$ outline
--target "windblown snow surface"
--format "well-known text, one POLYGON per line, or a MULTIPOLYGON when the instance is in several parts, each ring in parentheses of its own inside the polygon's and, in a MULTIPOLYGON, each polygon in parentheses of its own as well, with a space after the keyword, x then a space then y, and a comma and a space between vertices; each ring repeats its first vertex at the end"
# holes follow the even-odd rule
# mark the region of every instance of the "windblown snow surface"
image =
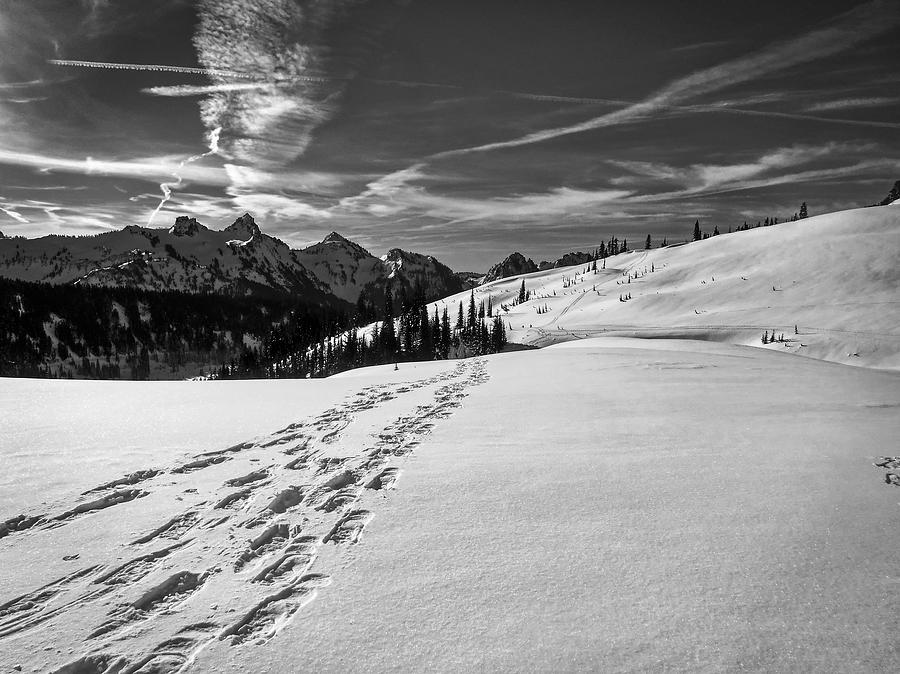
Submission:
MULTIPOLYGON (((521 334, 565 344, 474 359, 368 368, 325 380, 262 382, 73 382, 0 380, 0 450, 3 462, 0 540, 0 671, 128 672, 465 671, 896 671, 900 622, 900 447, 900 373, 797 357, 797 350, 817 344, 835 359, 847 348, 843 330, 876 333, 847 361, 891 367, 897 362, 897 313, 887 290, 896 282, 896 228, 871 209, 846 216, 871 222, 852 247, 820 217, 822 268, 796 250, 767 261, 765 241, 791 234, 788 225, 650 253, 663 269, 632 279, 630 303, 600 297, 589 279, 533 303, 557 303, 558 331, 525 304, 511 309, 508 321, 533 317, 521 334), (803 346, 757 348, 728 342, 720 330, 690 324, 705 340, 603 336, 605 311, 641 331, 655 327, 641 300, 656 308, 661 328, 681 325, 683 307, 719 311, 747 306, 735 335, 760 347, 756 324, 780 329, 773 314, 750 314, 750 291, 719 292, 730 285, 769 292, 786 326, 799 321, 803 346), (712 268, 723 248, 754 243, 740 268, 712 268), (841 309, 851 292, 882 304, 841 309), (656 297, 651 281, 677 298, 675 309, 656 297), (805 289, 808 306, 787 294, 793 281, 805 289), (803 327, 822 330, 813 343, 803 327), (796 276, 782 277, 792 258, 796 276)), ((625 278, 608 263, 609 284, 625 278)), ((497 282, 517 291, 520 279, 497 282)))

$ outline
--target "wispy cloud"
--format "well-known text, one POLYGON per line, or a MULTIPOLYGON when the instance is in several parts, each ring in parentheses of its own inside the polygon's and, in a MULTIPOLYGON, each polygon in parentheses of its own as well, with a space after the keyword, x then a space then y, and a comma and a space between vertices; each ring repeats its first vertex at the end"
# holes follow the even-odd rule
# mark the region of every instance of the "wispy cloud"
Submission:
POLYGON ((880 158, 858 161, 850 164, 820 168, 815 168, 799 171, 789 171, 767 175, 756 174, 749 178, 738 171, 733 174, 731 179, 724 179, 710 183, 662 193, 635 195, 629 201, 642 203, 680 201, 695 197, 706 197, 734 192, 766 188, 786 184, 794 185, 809 182, 821 182, 826 180, 843 179, 881 172, 895 172, 900 169, 900 159, 890 158, 880 158))
POLYGON ((262 220, 274 219, 327 220, 333 218, 333 213, 327 208, 318 208, 300 199, 280 194, 246 193, 237 193, 232 196, 231 202, 235 210, 250 212, 262 220))
POLYGON ((891 97, 879 96, 877 97, 868 97, 846 98, 835 100, 816 103, 808 107, 806 111, 813 112, 818 112, 859 108, 870 108, 897 105, 900 101, 900 97, 891 97))
POLYGON ((678 53, 714 48, 731 44, 728 40, 714 40, 712 41, 706 41, 689 44, 677 47, 671 49, 671 52, 678 53))
POLYGON ((273 85, 267 83, 227 83, 211 85, 188 85, 156 86, 143 89, 142 92, 151 95, 169 97, 190 97, 232 92, 250 91, 266 89, 273 85))
MULTIPOLYGON (((33 168, 48 174, 55 171, 88 175, 94 174, 135 178, 157 183, 162 179, 174 174, 183 159, 176 157, 143 158, 128 160, 84 158, 76 159, 36 153, 15 151, 0 149, 0 164, 5 164, 33 168)), ((225 186, 229 184, 229 178, 224 169, 219 167, 193 165, 185 167, 181 174, 183 179, 204 184, 225 186)))
POLYGON ((439 179, 424 173, 424 165, 417 165, 388 175, 369 184, 364 192, 357 196, 342 199, 333 210, 337 213, 361 213, 381 218, 409 214, 457 223, 476 220, 495 221, 522 221, 568 216, 615 201, 631 194, 630 190, 610 189, 583 190, 563 186, 552 190, 501 197, 483 198, 432 193, 420 182, 435 182, 439 179))
POLYGON ((6 207, 0 207, 0 211, 14 220, 20 223, 27 224, 31 222, 14 209, 6 207))
POLYGON ((354 76, 363 56, 376 46, 378 36, 391 20, 392 13, 385 11, 354 24, 353 8, 359 3, 355 0, 335 0, 326 3, 315 0, 261 0, 251 3, 241 0, 200 0, 198 7, 199 22, 194 40, 199 60, 205 69, 243 73, 260 84, 252 88, 229 88, 227 79, 213 75, 215 89, 201 103, 201 116, 208 129, 222 128, 222 154, 232 160, 256 167, 271 168, 282 166, 303 154, 312 141, 314 131, 336 113, 347 82, 354 76), (352 48, 338 49, 330 42, 338 25, 349 38, 352 48))
POLYGON ((445 157, 517 147, 546 141, 565 136, 632 122, 649 116, 668 107, 681 104, 695 97, 758 78, 804 63, 821 59, 841 52, 863 41, 894 28, 900 21, 900 11, 895 4, 885 0, 873 0, 839 16, 831 25, 816 29, 787 41, 776 43, 746 56, 698 71, 674 81, 641 101, 615 111, 576 124, 537 131, 515 139, 484 144, 440 153, 437 157, 445 157))
MULTIPOLYGON (((848 166, 869 166, 865 162, 879 150, 873 143, 844 143, 832 142, 819 145, 796 145, 772 149, 747 160, 729 164, 702 164, 696 163, 685 166, 676 166, 664 163, 632 161, 608 160, 610 165, 627 170, 632 175, 611 179, 613 184, 635 187, 646 183, 647 178, 679 186, 678 190, 664 192, 666 199, 712 193, 722 190, 750 189, 762 185, 786 182, 798 174, 794 169, 809 164, 840 163, 842 171, 848 166)), ((655 199, 661 194, 635 194, 634 199, 655 199)), ((886 160, 890 166, 897 160, 886 160)))

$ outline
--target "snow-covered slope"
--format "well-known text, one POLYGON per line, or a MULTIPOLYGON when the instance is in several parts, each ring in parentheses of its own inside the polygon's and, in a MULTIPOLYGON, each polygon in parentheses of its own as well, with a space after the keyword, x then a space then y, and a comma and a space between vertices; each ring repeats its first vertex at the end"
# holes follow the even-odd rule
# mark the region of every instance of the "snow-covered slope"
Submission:
POLYGON ((336 232, 332 232, 321 242, 298 251, 298 259, 322 284, 328 286, 335 295, 348 302, 356 302, 363 288, 375 282, 384 276, 385 271, 379 259, 357 244, 345 238, 336 232))
POLYGON ((20 515, 0 541, 0 670, 73 672, 518 671, 894 671, 898 654, 897 503, 900 375, 710 342, 604 338, 479 359, 369 368, 321 381, 128 383, 0 380, 1 521, 20 515))
MULTIPOLYGON (((509 310, 499 312, 508 323, 510 341, 537 346, 604 334, 622 334, 653 338, 676 336, 761 346, 764 333, 784 334, 785 341, 769 344, 767 348, 857 365, 900 370, 900 211, 895 207, 877 207, 838 212, 774 226, 714 237, 689 244, 623 254, 606 259, 606 268, 593 272, 585 265, 548 270, 496 281, 475 289, 476 302, 492 296, 495 309, 504 303, 509 310), (513 307, 523 277, 533 299, 513 307)), ((438 307, 448 306, 452 317, 458 301, 468 301, 468 292, 437 302, 438 307)))
POLYGON ((419 285, 429 298, 441 297, 458 292, 465 286, 461 280, 447 267, 431 256, 408 252, 395 247, 379 259, 362 247, 333 231, 322 241, 298 252, 299 261, 338 297, 350 302, 356 302, 364 291, 383 294, 385 286, 390 283, 396 293, 402 288, 409 292, 419 285))
POLYGON ((163 229, 129 226, 117 231, 86 237, 48 236, 34 239, 14 238, 0 241, 0 276, 22 280, 52 283, 134 287, 149 290, 176 290, 186 292, 246 291, 254 286, 289 292, 309 294, 327 292, 328 288, 312 278, 298 261, 296 252, 278 239, 264 234, 248 213, 221 231, 209 229, 192 218, 179 217, 171 228, 163 229))
POLYGON ((398 248, 394 248, 381 258, 389 270, 388 278, 402 285, 406 291, 412 294, 418 288, 428 298, 441 297, 462 291, 464 287, 463 281, 448 267, 431 256, 402 250, 398 248))

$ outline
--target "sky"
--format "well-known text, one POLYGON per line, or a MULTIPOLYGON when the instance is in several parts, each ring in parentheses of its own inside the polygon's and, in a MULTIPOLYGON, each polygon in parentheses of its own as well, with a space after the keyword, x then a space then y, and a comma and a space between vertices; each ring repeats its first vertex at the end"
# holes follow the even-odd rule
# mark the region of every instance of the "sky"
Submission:
POLYGON ((735 3, 655 0, 538 2, 523 0, 0 0, 0 232, 11 235, 92 234, 133 224, 167 227, 181 214, 218 229, 249 211, 264 231, 300 248, 335 230, 381 255, 393 246, 434 255, 455 269, 483 270, 516 249, 538 261, 593 247, 613 235, 638 243, 689 238, 695 219, 707 230, 791 215, 806 201, 811 215, 878 202, 900 176, 900 2, 766 1, 735 3))

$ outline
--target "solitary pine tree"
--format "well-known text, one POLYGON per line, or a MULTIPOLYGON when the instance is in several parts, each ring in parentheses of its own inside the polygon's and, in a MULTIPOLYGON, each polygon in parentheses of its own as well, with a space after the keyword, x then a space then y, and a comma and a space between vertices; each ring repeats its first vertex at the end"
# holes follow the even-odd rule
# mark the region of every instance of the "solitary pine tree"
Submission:
POLYGON ((697 241, 702 239, 702 235, 699 223, 699 219, 695 223, 693 233, 693 241, 697 241))
POLYGON ((525 281, 526 280, 522 279, 519 293, 518 298, 518 303, 524 303, 526 300, 526 294, 525 281))
POLYGON ((652 248, 651 235, 649 234, 648 233, 645 244, 645 249, 648 250, 652 248))
POLYGON ((808 213, 806 201, 801 204, 799 215, 799 219, 803 219, 808 217, 808 213))

